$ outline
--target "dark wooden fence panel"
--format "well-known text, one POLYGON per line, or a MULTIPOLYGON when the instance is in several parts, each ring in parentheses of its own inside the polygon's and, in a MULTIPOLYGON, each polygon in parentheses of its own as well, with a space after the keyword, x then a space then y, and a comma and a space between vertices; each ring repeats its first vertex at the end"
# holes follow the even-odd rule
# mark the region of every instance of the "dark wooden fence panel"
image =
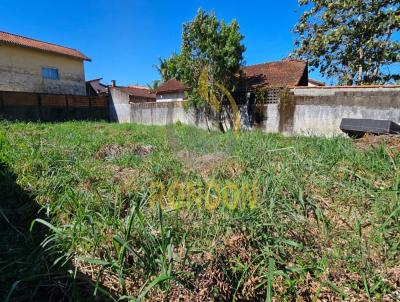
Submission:
POLYGON ((41 106, 44 107, 54 107, 63 108, 67 107, 67 97, 63 95, 41 95, 41 106))
POLYGON ((90 106, 90 97, 76 96, 68 96, 68 106, 74 108, 89 108, 90 106))
POLYGON ((0 91, 0 118, 12 120, 31 121, 41 121, 52 122, 72 120, 109 120, 108 99, 106 96, 92 97, 81 96, 61 95, 44 94, 20 92, 12 92, 0 91))
POLYGON ((37 94, 32 93, 10 92, 2 92, 1 95, 3 106, 15 106, 19 107, 24 106, 39 106, 39 100, 37 94))

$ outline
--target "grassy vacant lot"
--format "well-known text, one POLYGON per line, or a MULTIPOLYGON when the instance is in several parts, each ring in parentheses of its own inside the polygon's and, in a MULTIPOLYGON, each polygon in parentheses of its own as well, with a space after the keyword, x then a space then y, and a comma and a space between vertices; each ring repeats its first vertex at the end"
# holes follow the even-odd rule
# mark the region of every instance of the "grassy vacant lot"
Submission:
POLYGON ((19 301, 87 301, 91 300, 213 301, 395 301, 400 295, 399 219, 400 213, 399 182, 400 156, 398 140, 353 143, 349 138, 327 139, 268 135, 257 132, 243 133, 234 141, 231 134, 210 133, 179 125, 171 127, 150 127, 96 123, 31 124, 2 122, 0 132, 0 300, 19 301), (199 195, 192 195, 194 187, 199 195), (166 188, 163 194, 160 185, 166 188))

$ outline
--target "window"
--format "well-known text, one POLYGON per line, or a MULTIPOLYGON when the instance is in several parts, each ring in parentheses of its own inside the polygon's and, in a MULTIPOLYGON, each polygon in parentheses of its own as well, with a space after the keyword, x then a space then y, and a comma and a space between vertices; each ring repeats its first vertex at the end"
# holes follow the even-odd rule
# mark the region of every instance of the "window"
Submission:
POLYGON ((42 67, 42 75, 43 79, 58 80, 59 80, 59 74, 58 69, 54 68, 42 67))

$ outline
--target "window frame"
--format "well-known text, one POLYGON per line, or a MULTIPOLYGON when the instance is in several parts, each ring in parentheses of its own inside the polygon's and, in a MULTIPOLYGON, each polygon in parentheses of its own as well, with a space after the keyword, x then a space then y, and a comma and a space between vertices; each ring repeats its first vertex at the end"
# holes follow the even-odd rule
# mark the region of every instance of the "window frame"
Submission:
POLYGON ((43 66, 41 67, 41 71, 42 79, 44 80, 48 80, 59 81, 60 79, 60 73, 58 68, 49 66, 43 66), (47 76, 51 73, 48 73, 48 75, 45 74, 45 71, 51 71, 56 73, 57 77, 47 76))

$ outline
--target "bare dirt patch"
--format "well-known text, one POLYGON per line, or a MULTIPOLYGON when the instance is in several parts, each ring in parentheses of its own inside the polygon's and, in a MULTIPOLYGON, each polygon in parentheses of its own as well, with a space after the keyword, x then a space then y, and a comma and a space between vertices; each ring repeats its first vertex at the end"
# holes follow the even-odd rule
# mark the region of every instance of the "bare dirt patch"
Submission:
POLYGON ((128 144, 124 146, 117 144, 108 144, 101 147, 94 155, 94 159, 102 159, 100 160, 109 159, 115 159, 120 157, 126 154, 133 153, 143 157, 150 155, 154 151, 154 147, 150 145, 146 145, 128 144))
POLYGON ((364 151, 369 151, 377 148, 382 145, 384 145, 388 147, 388 148, 392 150, 397 150, 395 151, 400 152, 400 136, 398 135, 381 135, 379 136, 375 135, 367 134, 362 137, 362 138, 354 140, 354 143, 357 148, 364 151))
POLYGON ((178 157, 187 169, 192 169, 199 173, 204 180, 209 179, 213 173, 213 171, 222 165, 227 158, 225 154, 221 153, 212 153, 204 155, 198 155, 191 153, 188 151, 182 151, 177 154, 178 157))
POLYGON ((154 150, 153 146, 149 145, 136 145, 134 149, 134 152, 139 155, 142 156, 146 156, 150 155, 153 151, 154 150))
POLYGON ((113 176, 113 181, 116 183, 124 183, 139 176, 141 172, 137 169, 131 167, 127 167, 123 168, 116 165, 108 165, 107 168, 112 174, 113 176))

